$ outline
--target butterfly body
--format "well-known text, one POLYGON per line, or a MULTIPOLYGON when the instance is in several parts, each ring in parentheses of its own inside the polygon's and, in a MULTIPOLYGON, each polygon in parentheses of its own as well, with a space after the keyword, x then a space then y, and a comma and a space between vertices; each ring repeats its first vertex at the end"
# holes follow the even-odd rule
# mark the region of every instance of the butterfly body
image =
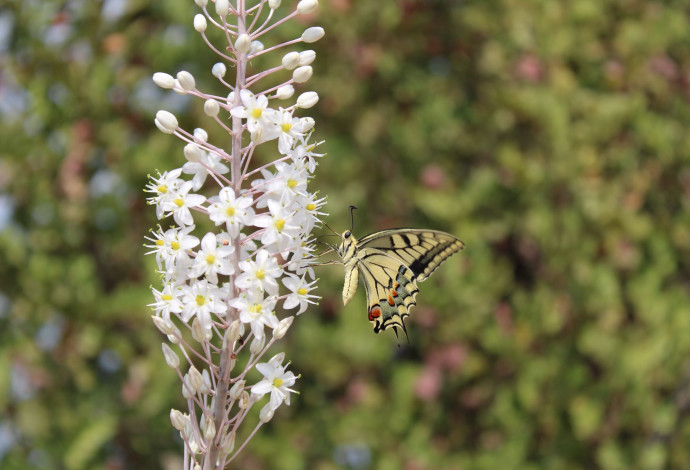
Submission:
POLYGON ((345 269, 345 279, 343 293, 343 301, 346 305, 354 296, 357 290, 359 277, 363 280, 367 295, 368 316, 376 333, 389 327, 405 329, 404 321, 412 307, 416 305, 417 283, 424 280, 446 259, 464 247, 464 243, 452 235, 440 231, 416 229, 392 229, 373 233, 357 240, 348 229, 341 236, 343 241, 337 250, 345 269))

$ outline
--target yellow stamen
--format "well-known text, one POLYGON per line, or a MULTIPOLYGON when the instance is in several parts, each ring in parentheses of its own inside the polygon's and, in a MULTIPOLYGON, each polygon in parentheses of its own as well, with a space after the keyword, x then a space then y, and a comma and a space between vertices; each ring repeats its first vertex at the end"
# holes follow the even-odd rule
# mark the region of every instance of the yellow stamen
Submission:
POLYGON ((184 204, 184 200, 180 198, 178 198, 173 200, 174 204, 178 206, 178 207, 182 207, 184 204))
POLYGON ((165 242, 163 241, 165 240, 159 239, 158 240, 157 239, 155 243, 156 245, 157 246, 164 246, 165 242))
POLYGON ((228 207, 226 210, 226 215, 229 216, 233 216, 235 213, 235 208, 233 207, 228 207))
POLYGON ((163 185, 161 185, 157 187, 157 191, 160 193, 164 194, 168 192, 167 186, 163 185))
POLYGON ((307 294, 308 292, 309 291, 305 288, 301 288, 297 290, 298 295, 299 295, 303 296, 307 294))
POLYGON ((275 223, 275 225, 276 229, 280 232, 282 231, 285 225, 285 220, 283 219, 278 219, 275 223))
POLYGON ((161 299, 165 301, 169 301, 173 299, 174 298, 170 295, 166 294, 162 294, 161 297, 161 299))
POLYGON ((263 110, 260 108, 254 108, 251 112, 251 114, 252 118, 257 119, 261 117, 263 110))
POLYGON ((277 388, 281 387, 283 383, 283 380, 278 378, 275 378, 273 381, 273 385, 277 388))
POLYGON ((197 295, 195 299, 196 302, 198 306, 202 306, 206 303, 206 299, 205 297, 201 295, 197 295))
POLYGON ((289 179, 287 185, 290 188, 294 188, 299 183, 295 180, 291 179, 289 179))
POLYGON ((316 205, 312 203, 308 204, 307 204, 306 208, 308 211, 312 211, 316 209, 316 205))
POLYGON ((257 279, 261 280, 265 277, 265 273, 264 273, 263 269, 260 269, 256 271, 256 275, 257 279))
POLYGON ((285 123, 281 125, 281 127, 282 131, 286 133, 290 131, 292 127, 292 124, 290 123, 285 123))
POLYGON ((213 264, 215 261, 216 257, 213 255, 207 255, 206 258, 206 262, 209 264, 213 264))
POLYGON ((252 313, 260 313, 262 309, 262 305, 260 304, 255 304, 251 306, 249 310, 252 313))
POLYGON ((171 248, 174 250, 178 250, 180 249, 180 245, 179 242, 175 241, 174 241, 172 242, 171 243, 171 248))

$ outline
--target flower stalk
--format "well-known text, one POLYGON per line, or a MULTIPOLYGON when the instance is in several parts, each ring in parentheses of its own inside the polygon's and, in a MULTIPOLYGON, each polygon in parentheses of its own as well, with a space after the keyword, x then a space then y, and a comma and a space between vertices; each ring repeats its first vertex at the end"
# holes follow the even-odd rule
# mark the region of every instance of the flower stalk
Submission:
POLYGON ((210 72, 229 95, 199 91, 193 74, 183 70, 173 76, 159 71, 152 78, 162 88, 200 98, 210 125, 218 126, 230 138, 225 142, 211 143, 205 129, 184 130, 174 115, 161 109, 154 122, 161 131, 183 140, 185 164, 152 177, 146 189, 159 219, 175 222, 168 228, 159 227, 147 238, 149 253, 155 255, 163 286, 154 290, 154 324, 167 338, 162 349, 166 363, 179 374, 188 411, 171 410, 171 421, 184 440, 184 469, 208 470, 225 468, 248 444, 264 423, 271 420, 280 406, 288 404, 297 378, 288 368, 282 351, 266 361, 264 357, 284 336, 294 321, 293 308, 298 316, 316 302, 312 230, 319 225, 325 200, 307 190, 318 161, 317 144, 310 141, 315 121, 309 117, 299 117, 296 112, 316 105, 319 96, 313 91, 303 91, 292 105, 275 106, 276 102, 293 99, 295 83, 302 87, 312 75, 313 51, 291 51, 281 57, 279 51, 302 42, 313 42, 323 36, 322 28, 308 28, 301 37, 265 48, 260 38, 295 16, 312 12, 318 5, 317 0, 302 0, 281 16, 279 0, 217 0, 210 6, 207 0, 194 0, 203 11, 193 18, 194 28, 221 60, 210 72), (284 82, 266 90, 255 89, 261 78, 287 71, 284 82), (253 162, 257 145, 274 146, 275 158, 269 162, 253 162), (249 70, 249 58, 260 55, 275 59, 267 70, 249 70), (223 29, 226 45, 212 44, 205 32, 209 24, 223 29), (197 231, 196 220, 207 217, 216 228, 204 234, 197 231), (258 422, 245 424, 254 406, 261 406, 258 422), (225 78, 228 69, 235 71, 234 82, 225 78), (179 329, 187 328, 192 340, 179 329))

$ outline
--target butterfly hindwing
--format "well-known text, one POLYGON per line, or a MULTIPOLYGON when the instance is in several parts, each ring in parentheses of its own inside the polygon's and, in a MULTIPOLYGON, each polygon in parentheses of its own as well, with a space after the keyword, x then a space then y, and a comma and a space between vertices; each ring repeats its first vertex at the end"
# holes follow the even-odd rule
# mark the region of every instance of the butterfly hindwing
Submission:
POLYGON ((391 327, 405 329, 404 320, 409 314, 410 308, 416 304, 416 297, 418 290, 414 273, 404 264, 397 259, 375 249, 366 249, 362 249, 362 256, 358 265, 365 285, 367 296, 368 317, 373 326, 376 333, 391 327))

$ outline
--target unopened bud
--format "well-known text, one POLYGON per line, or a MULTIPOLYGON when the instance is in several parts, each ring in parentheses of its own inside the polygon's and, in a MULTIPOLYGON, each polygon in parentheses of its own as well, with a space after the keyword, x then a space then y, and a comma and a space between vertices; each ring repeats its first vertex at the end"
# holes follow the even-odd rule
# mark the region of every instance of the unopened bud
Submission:
POLYGON ((202 371, 202 376, 203 384, 201 388, 200 389, 200 393, 207 395, 211 392, 211 389, 212 385, 210 375, 207 368, 202 371))
POLYGON ((171 320, 167 319, 154 315, 151 318, 157 328, 162 333, 166 335, 171 334, 174 330, 174 325, 171 320))
POLYGON ((261 409, 259 417, 262 423, 266 423, 271 420, 274 414, 274 410, 271 407, 269 402, 261 409))
POLYGON ((270 0, 268 1, 269 7, 270 9, 274 10, 280 7, 281 4, 281 0, 270 0))
POLYGON ((237 400, 240 396, 244 389, 246 383, 247 382, 243 379, 234 384, 230 389, 229 394, 230 399, 233 400, 237 400))
MULTIPOLYGON (((200 162, 203 156, 203 152, 199 146, 193 143, 189 143, 184 148, 184 154, 186 159, 191 162, 194 163, 200 162)), ((204 330, 197 318, 195 316, 192 326, 192 335, 194 339, 200 343, 204 343, 205 334, 200 334, 200 332, 195 330, 199 329, 204 330)))
POLYGON ((250 345, 250 350, 251 354, 256 355, 260 353, 263 348, 265 344, 265 335, 263 335, 260 337, 255 336, 250 345))
POLYGON ((246 391, 244 391, 240 394, 238 406, 240 409, 244 409, 248 408, 251 403, 251 399, 249 393, 246 391))
POLYGON ((170 416, 171 422, 174 428, 181 432, 185 429, 186 421, 185 416, 179 411, 175 409, 171 409, 170 416))
POLYGON ((307 132, 313 128, 315 124, 315 122, 313 118, 310 117, 300 118, 301 130, 303 132, 307 132))
POLYGON ((282 100, 287 99, 293 96, 294 92, 294 87, 291 85, 284 85, 280 87, 279 87, 276 92, 276 96, 277 98, 282 100))
POLYGON ((251 42, 250 38, 248 34, 244 33, 245 34, 240 34, 238 38, 235 43, 235 48, 238 53, 243 54, 249 52, 251 46, 251 42))
POLYGON ((156 113, 156 117, 154 121, 156 125, 162 132, 170 134, 174 133, 178 126, 178 122, 175 116, 171 113, 167 111, 161 110, 156 113))
POLYGON ((201 422, 203 423, 202 431, 205 439, 208 441, 212 440, 216 434, 216 429, 214 419, 210 416, 202 416, 201 422))
POLYGON ((303 83, 310 79, 313 73, 313 70, 311 66, 303 66, 297 68, 293 73, 293 80, 297 83, 303 83))
POLYGON ((298 97, 296 102, 296 106, 300 108, 307 109, 312 107, 318 102, 319 98, 318 94, 312 91, 303 93, 298 97))
POLYGON ((162 342, 162 349, 166 363, 172 368, 176 370, 179 366, 179 358, 175 352, 166 344, 162 342))
POLYGON ((189 376, 189 374, 185 374, 183 378, 182 389, 182 394, 183 398, 188 399, 192 398, 193 394, 193 390, 191 388, 189 376))
POLYGON ((226 70, 227 72, 226 66, 224 63, 220 62, 213 65, 212 70, 212 75, 220 79, 226 75, 226 70))
POLYGON ((234 343, 235 342, 239 339, 241 335, 240 330, 241 325, 240 321, 236 320, 232 322, 230 326, 227 334, 227 338, 230 343, 234 343))
POLYGON ((201 374, 196 367, 192 366, 191 367, 188 372, 189 380, 189 384, 193 391, 199 392, 203 386, 203 379, 201 374))
POLYGON ((268 363, 274 366, 278 366, 282 364, 284 362, 285 358, 285 354, 284 352, 280 352, 272 357, 273 358, 269 359, 268 363))
POLYGON ((208 140, 208 133, 202 128, 195 128, 193 133, 195 138, 205 142, 209 141, 208 140))
POLYGON ((207 28, 207 22, 206 17, 202 14, 196 14, 193 21, 194 29, 198 32, 203 33, 207 28))
POLYGON ((316 55, 315 51, 311 50, 307 50, 299 53, 299 64, 300 66, 309 65, 315 60, 316 55))
POLYGON ((229 1, 227 0, 216 0, 215 5, 215 9, 217 14, 221 17, 226 17, 229 13, 229 1))
POLYGON ((173 323, 172 331, 167 337, 168 339, 171 343, 176 345, 180 343, 181 334, 179 328, 177 328, 173 323))
POLYGON ((256 40, 251 42, 251 45, 249 53, 250 55, 258 53, 263 51, 264 49, 264 44, 260 41, 256 40))
POLYGON ((175 83, 175 79, 170 74, 159 72, 153 74, 153 80, 156 85, 164 89, 171 89, 175 83))
POLYGON ((192 74, 186 71, 180 71, 177 75, 177 80, 181 88, 186 91, 192 91, 195 87, 195 80, 192 74))
POLYGON ((282 60, 282 64, 287 70, 291 70, 299 65, 299 53, 294 51, 288 53, 283 56, 282 60))
POLYGON ((217 116, 220 110, 220 106, 218 102, 214 99, 208 99, 204 104, 204 111, 206 115, 210 117, 214 117, 217 116))
POLYGON ((290 316, 281 320, 278 324, 273 331, 273 338, 280 339, 284 336, 294 320, 294 316, 290 316))
POLYGON ((317 41, 322 38, 325 34, 324 28, 319 27, 310 27, 304 31, 301 37, 302 41, 308 43, 312 43, 317 41))
POLYGON ((301 0, 298 4, 297 9, 298 14, 307 14, 313 12, 318 6, 318 0, 301 0))
POLYGON ((203 8, 207 6, 208 0, 195 0, 195 3, 201 8, 203 8))

